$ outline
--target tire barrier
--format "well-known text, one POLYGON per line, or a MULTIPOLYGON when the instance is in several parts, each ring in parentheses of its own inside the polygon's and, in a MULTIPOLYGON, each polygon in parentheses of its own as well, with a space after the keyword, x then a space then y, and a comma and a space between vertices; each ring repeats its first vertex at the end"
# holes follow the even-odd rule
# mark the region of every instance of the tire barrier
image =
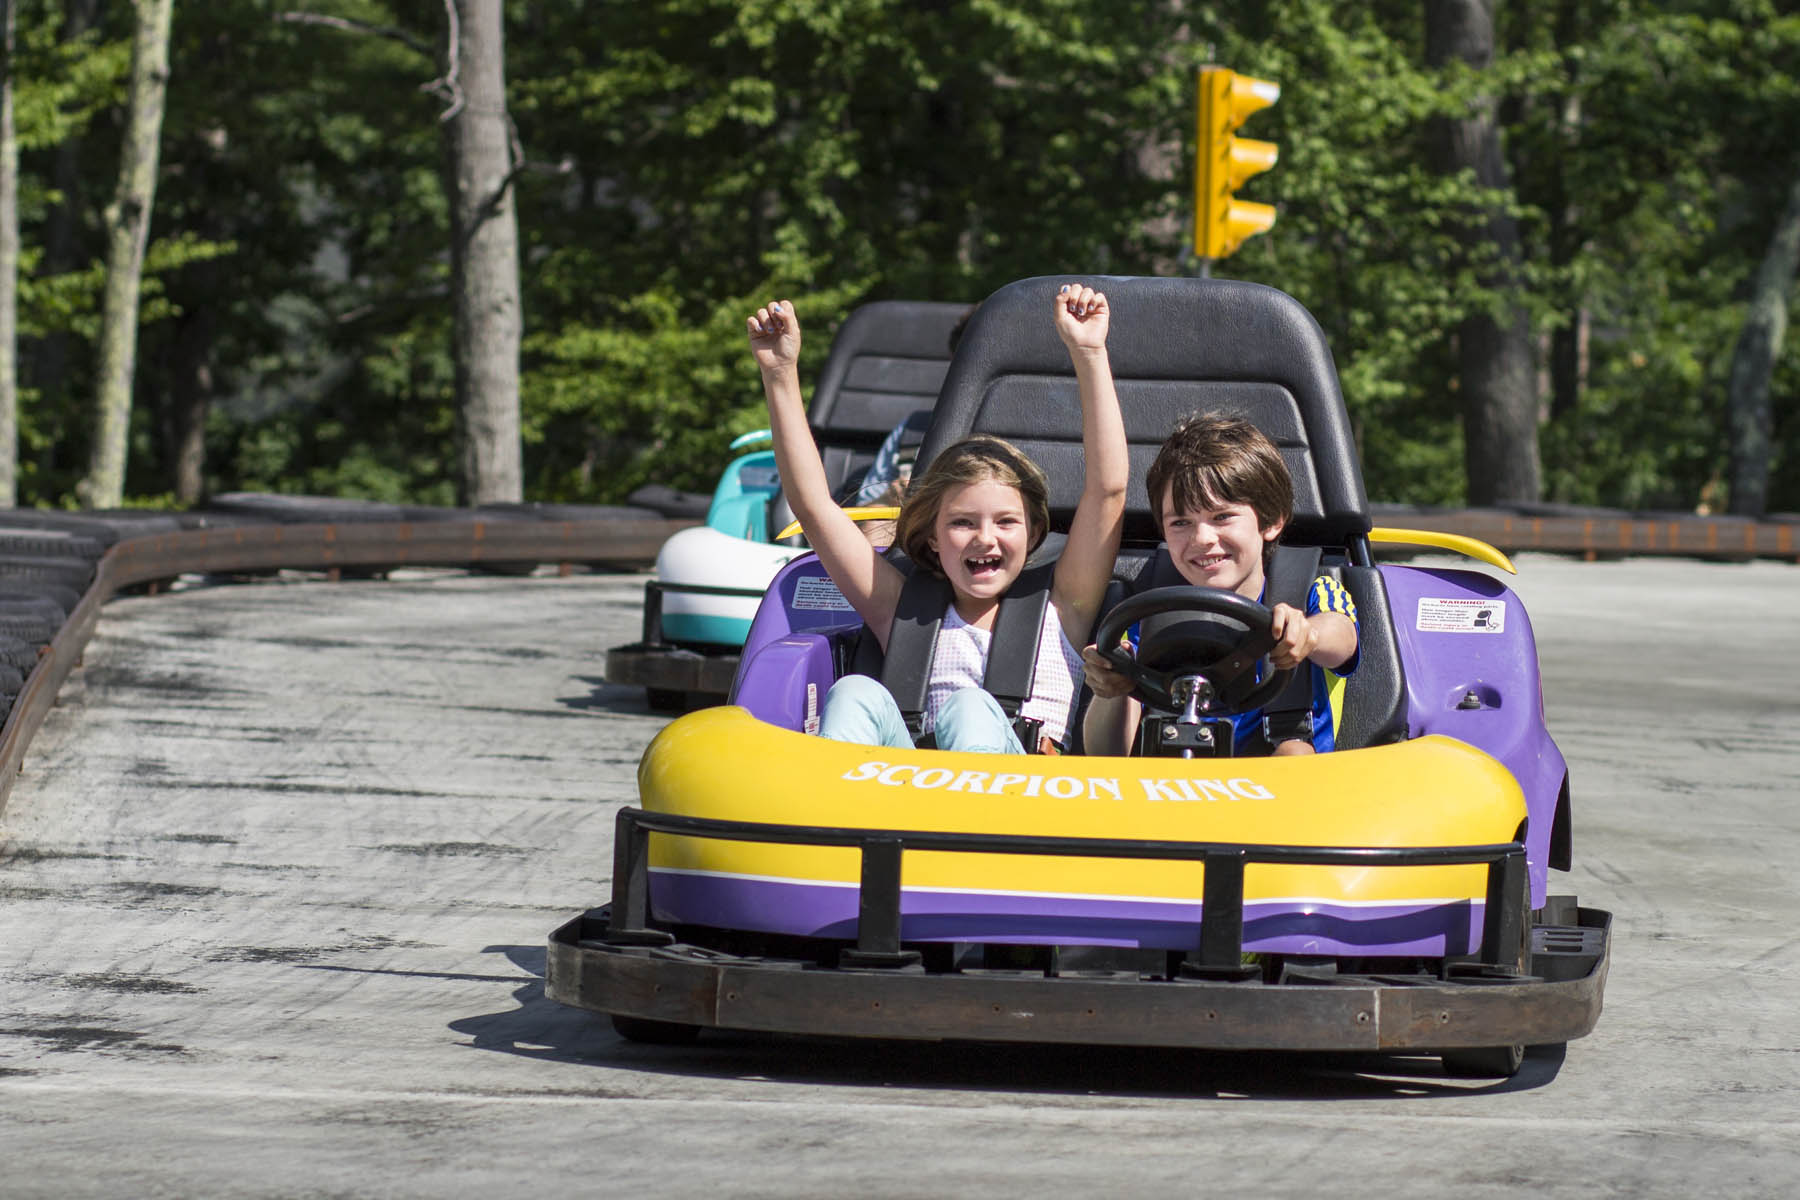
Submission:
POLYGON ((313 497, 235 493, 202 510, 183 513, 61 513, 33 510, 0 510, 0 783, 0 814, 19 773, 25 752, 94 631, 102 604, 123 589, 142 588, 156 593, 181 575, 244 576, 287 568, 322 571, 330 579, 374 575, 402 566, 456 567, 519 574, 550 563, 566 573, 578 565, 636 569, 650 566, 664 539, 697 522, 645 508, 561 505, 512 505, 470 509, 435 509, 313 497))

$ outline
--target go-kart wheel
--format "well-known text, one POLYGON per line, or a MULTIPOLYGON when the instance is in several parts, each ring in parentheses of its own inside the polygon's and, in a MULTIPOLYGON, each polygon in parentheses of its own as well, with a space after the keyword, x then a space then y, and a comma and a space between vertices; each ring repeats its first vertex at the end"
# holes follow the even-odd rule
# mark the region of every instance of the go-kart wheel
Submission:
POLYGON ((1509 1078, 1515 1075, 1523 1063, 1524 1047, 1521 1043, 1507 1046, 1464 1048, 1443 1051, 1440 1056, 1446 1076, 1456 1078, 1509 1078))
MULTIPOLYGON (((1522 1044, 1461 1048, 1442 1051, 1440 1056, 1446 1075, 1455 1078, 1509 1078, 1516 1074, 1522 1065, 1525 1049, 1522 1044)), ((1519 941, 1504 951, 1502 965, 1523 974, 1529 971, 1532 920, 1519 921, 1519 941)), ((1517 889, 1509 899, 1523 913, 1529 909, 1529 880, 1521 871, 1517 889)), ((1523 839, 1522 828, 1518 836, 1523 839)))
POLYGON ((675 713, 683 713, 687 711, 687 697, 685 692, 678 690, 655 688, 646 688, 646 698, 648 707, 654 712, 675 713))
POLYGON ((1264 605, 1228 590, 1190 586, 1154 588, 1126 599, 1105 615, 1094 637, 1111 664, 1132 683, 1132 695, 1154 709, 1177 713, 1185 707, 1185 699, 1174 694, 1174 681, 1184 676, 1201 675, 1212 685, 1215 699, 1207 711, 1217 716, 1263 708, 1283 690, 1293 670, 1267 670, 1259 680, 1254 669, 1274 645, 1272 611, 1264 605), (1122 646, 1122 638, 1132 625, 1170 613, 1190 613, 1205 617, 1219 617, 1242 628, 1241 632, 1222 630, 1217 622, 1210 623, 1201 637, 1179 626, 1165 632, 1144 628, 1135 658, 1122 646))
POLYGON ((610 1017, 613 1028, 620 1036, 632 1042, 661 1045, 684 1045, 694 1043, 701 1030, 695 1025, 616 1015, 610 1017))

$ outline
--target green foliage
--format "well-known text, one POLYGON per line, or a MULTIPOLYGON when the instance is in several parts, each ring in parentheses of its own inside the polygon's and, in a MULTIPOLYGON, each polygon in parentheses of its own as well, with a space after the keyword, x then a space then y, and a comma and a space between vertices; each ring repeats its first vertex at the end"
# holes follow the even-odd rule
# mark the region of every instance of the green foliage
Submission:
MULTIPOLYGON (((1375 498, 1453 504, 1464 496, 1455 330, 1469 314, 1515 306, 1527 313, 1546 369, 1542 454, 1551 499, 1690 509, 1716 492, 1724 458, 1724 386, 1746 289, 1800 158, 1800 17, 1785 0, 1520 0, 1496 8, 1501 52, 1489 69, 1425 69, 1423 12, 1415 2, 1063 0, 511 0, 506 28, 511 107, 528 167, 517 176, 526 334, 522 399, 529 495, 541 499, 615 501, 646 480, 710 488, 733 434, 765 423, 742 320, 758 302, 792 296, 805 319, 811 372, 848 311, 877 297, 974 301, 1013 278, 1044 273, 1169 273, 1186 269, 1194 67, 1209 60, 1282 83, 1282 99, 1243 131, 1280 145, 1281 164, 1243 190, 1280 208, 1279 224, 1217 269, 1289 290, 1313 311, 1330 337, 1375 498), (1503 129, 1508 184, 1495 193, 1434 171, 1427 149, 1432 122, 1492 102, 1503 129), (1498 207, 1518 221, 1524 269, 1497 285, 1458 235, 1498 207), (1554 339, 1585 329, 1583 386, 1554 395, 1547 371, 1554 339)), ((180 8, 140 355, 131 488, 147 496, 171 491, 172 427, 203 398, 212 489, 312 490, 396 500, 448 500, 455 463, 442 98, 423 87, 442 73, 443 6, 435 0, 320 0, 305 7, 375 32, 278 21, 290 4, 258 1, 180 8)), ((24 148, 22 326, 28 363, 21 472, 27 499, 57 500, 80 458, 99 267, 97 211, 112 187, 130 14, 108 5, 100 29, 63 41, 51 0, 29 0, 21 25, 19 120, 24 148), (52 263, 51 225, 74 215, 73 260, 52 263)), ((1800 507, 1800 339, 1790 337, 1776 371, 1775 506, 1800 507)))
POLYGON ((13 64, 16 135, 22 152, 51 147, 80 134, 99 112, 123 102, 130 64, 129 39, 103 40, 93 32, 59 41, 58 22, 49 18, 53 6, 14 5, 28 10, 18 14, 13 64))

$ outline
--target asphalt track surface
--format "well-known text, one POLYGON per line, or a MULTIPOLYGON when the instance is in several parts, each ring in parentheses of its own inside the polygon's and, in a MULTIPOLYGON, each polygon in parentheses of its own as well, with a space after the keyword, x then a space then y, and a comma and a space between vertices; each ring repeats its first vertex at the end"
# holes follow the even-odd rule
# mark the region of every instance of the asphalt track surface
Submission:
POLYGON ((417 570, 384 582, 281 581, 115 600, 29 755, 0 828, 0 1195, 41 1196, 912 1196, 1135 1195, 1790 1196, 1800 1192, 1800 906, 1792 870, 1800 858, 1800 709, 1793 678, 1800 661, 1800 567, 1644 560, 1590 564, 1529 557, 1517 582, 1537 627, 1551 727, 1574 767, 1576 868, 1558 886, 1617 914, 1606 1006, 1595 1034, 1557 1051, 1534 1051, 1514 1081, 1446 1080, 1434 1059, 936 1046, 735 1037, 668 1049, 623 1043, 604 1021, 543 999, 544 938, 555 924, 605 897, 613 809, 632 800, 635 760, 663 720, 597 678, 603 648, 635 637, 642 576, 502 579, 417 570))

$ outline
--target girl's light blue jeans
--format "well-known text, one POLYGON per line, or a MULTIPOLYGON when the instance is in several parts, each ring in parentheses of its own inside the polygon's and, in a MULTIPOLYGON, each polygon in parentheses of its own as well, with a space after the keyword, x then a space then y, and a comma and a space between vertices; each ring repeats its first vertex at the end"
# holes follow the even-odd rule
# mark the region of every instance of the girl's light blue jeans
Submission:
MULTIPOLYGON (((819 735, 836 741, 908 749, 915 745, 893 696, 878 680, 862 675, 847 675, 836 682, 826 695, 819 735)), ((934 727, 938 749, 977 753, 1025 754, 1009 719, 993 696, 980 688, 969 687, 953 693, 941 708, 934 727)))

